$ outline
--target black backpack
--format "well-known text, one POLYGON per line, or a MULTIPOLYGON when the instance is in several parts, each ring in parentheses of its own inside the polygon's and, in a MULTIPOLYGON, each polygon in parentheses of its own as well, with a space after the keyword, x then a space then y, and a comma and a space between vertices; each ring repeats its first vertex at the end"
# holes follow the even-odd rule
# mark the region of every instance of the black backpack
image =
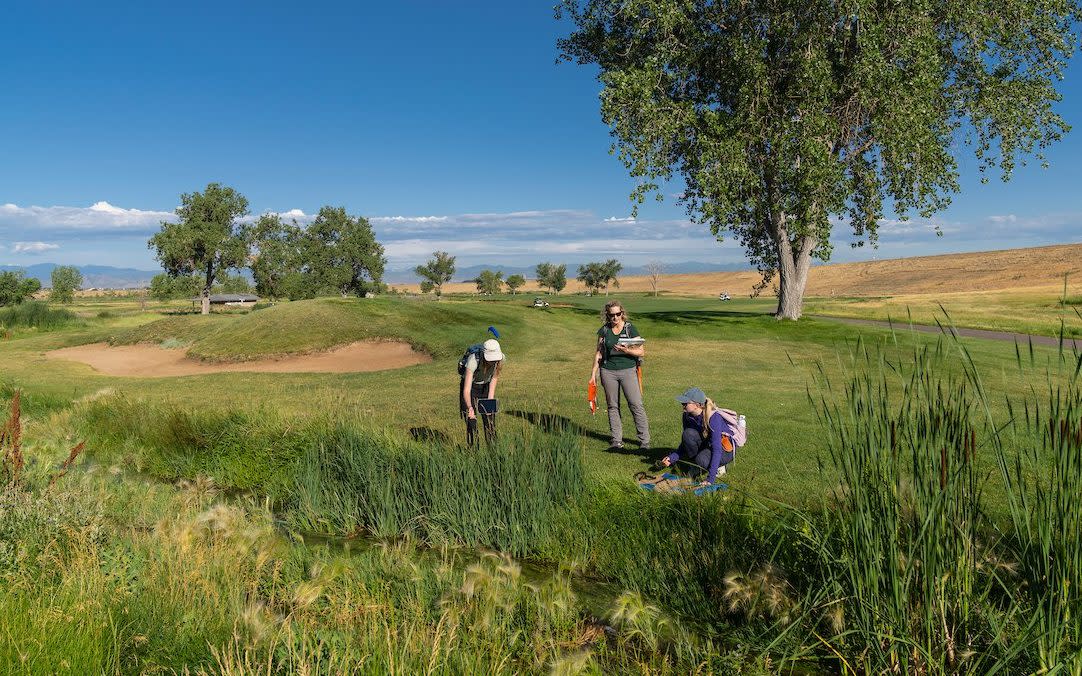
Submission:
POLYGON ((466 365, 471 355, 475 357, 479 363, 483 360, 484 344, 476 344, 470 346, 459 360, 458 367, 458 373, 460 376, 464 376, 466 369, 466 365))

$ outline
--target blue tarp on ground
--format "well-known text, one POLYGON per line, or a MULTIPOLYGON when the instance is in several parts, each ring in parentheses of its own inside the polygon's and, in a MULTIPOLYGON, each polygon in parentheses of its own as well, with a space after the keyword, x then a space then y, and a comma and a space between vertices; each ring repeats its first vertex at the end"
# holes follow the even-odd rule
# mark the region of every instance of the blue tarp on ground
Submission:
POLYGON ((700 496, 729 488, 728 484, 717 482, 707 486, 701 486, 699 481, 669 473, 664 473, 658 476, 642 475, 638 479, 639 486, 643 489, 651 492, 680 494, 689 492, 695 495, 700 496))

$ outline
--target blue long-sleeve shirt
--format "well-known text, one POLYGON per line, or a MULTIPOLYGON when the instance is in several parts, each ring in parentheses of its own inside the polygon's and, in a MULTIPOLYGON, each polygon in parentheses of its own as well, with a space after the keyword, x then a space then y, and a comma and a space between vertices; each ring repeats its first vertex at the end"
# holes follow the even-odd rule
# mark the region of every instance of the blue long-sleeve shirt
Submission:
MULTIPOLYGON (((723 460, 727 463, 732 461, 734 452, 725 450, 722 446, 722 437, 727 434, 730 438, 730 443, 734 431, 717 410, 710 418, 710 429, 709 442, 711 450, 710 462, 707 468, 707 482, 714 483, 718 470, 723 460)), ((684 412, 683 417, 683 427, 694 429, 702 437, 702 423, 701 416, 694 415, 684 412)), ((679 454, 674 452, 669 455, 670 462, 675 463, 680 459, 679 454)))

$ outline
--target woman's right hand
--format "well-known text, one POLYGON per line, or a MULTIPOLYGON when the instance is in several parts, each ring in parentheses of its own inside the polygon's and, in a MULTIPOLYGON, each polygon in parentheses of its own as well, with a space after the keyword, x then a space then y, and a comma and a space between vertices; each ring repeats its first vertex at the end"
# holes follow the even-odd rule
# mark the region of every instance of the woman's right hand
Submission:
POLYGON ((592 373, 592 374, 588 382, 588 384, 592 385, 596 385, 596 380, 597 376, 596 373, 592 373))
POLYGON ((473 420, 477 419, 476 418, 476 414, 475 410, 471 407, 467 409, 467 418, 473 420))

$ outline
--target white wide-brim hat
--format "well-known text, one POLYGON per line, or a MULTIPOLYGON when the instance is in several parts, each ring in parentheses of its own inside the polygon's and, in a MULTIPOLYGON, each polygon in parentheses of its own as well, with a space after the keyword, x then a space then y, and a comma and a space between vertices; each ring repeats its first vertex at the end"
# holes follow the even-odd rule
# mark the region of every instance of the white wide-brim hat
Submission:
POLYGON ((489 362, 502 361, 504 358, 499 342, 494 339, 490 339, 483 342, 484 359, 489 362))

